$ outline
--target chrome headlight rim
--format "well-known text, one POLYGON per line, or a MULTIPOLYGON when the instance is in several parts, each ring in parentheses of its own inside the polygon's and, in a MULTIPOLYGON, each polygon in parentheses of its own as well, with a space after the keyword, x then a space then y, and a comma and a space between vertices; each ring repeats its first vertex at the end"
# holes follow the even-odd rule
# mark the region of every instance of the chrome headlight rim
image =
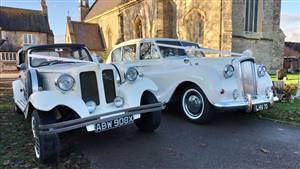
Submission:
POLYGON ((226 79, 231 78, 234 74, 235 69, 234 69, 233 65, 229 64, 227 65, 225 65, 224 70, 224 76, 226 79))
POLYGON ((133 67, 129 67, 131 68, 128 68, 125 74, 125 79, 129 81, 134 82, 137 78, 139 74, 139 73, 137 69, 133 67))
POLYGON ((55 81, 55 85, 59 91, 64 92, 62 93, 72 90, 75 84, 75 78, 74 80, 73 76, 70 75, 65 73, 66 74, 60 74, 55 81), (67 87, 63 87, 62 82, 63 82, 63 78, 68 78, 68 81, 69 79, 71 83, 69 84, 72 84, 67 87))
POLYGON ((266 67, 263 65, 258 65, 257 71, 258 77, 264 77, 266 74, 266 67))
POLYGON ((118 96, 114 99, 114 103, 115 107, 119 108, 124 106, 125 101, 123 100, 125 99, 119 96, 118 96))
POLYGON ((232 94, 234 100, 237 100, 239 97, 239 93, 238 89, 235 89, 232 94))

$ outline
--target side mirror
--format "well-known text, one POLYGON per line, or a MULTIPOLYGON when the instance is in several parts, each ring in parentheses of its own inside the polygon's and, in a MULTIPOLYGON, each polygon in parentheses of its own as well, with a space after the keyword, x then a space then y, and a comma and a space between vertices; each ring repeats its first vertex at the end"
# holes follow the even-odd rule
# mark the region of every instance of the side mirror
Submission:
POLYGON ((21 63, 23 64, 17 65, 18 72, 19 71, 26 70, 27 69, 27 65, 25 63, 21 63))
POLYGON ((99 63, 103 63, 104 61, 104 60, 100 55, 99 57, 96 53, 92 53, 91 57, 92 57, 93 62, 99 63))

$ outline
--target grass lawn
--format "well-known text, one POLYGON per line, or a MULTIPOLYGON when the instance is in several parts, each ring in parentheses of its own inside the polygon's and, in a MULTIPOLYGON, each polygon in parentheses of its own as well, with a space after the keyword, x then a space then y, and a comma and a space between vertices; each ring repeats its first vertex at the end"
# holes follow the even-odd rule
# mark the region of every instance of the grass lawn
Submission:
MULTIPOLYGON (((300 100, 298 99, 297 101, 297 99, 293 102, 295 103, 280 102, 276 102, 273 107, 274 108, 264 111, 258 113, 258 114, 260 117, 267 118, 279 121, 291 123, 295 124, 300 125, 300 100)), ((295 73, 293 74, 287 74, 287 78, 284 81, 285 84, 293 84, 297 86, 298 85, 299 73, 295 73)), ((272 81, 278 81, 275 74, 273 74, 272 76, 271 74, 272 81)), ((295 91, 291 93, 295 94, 297 92, 295 91)))
MULTIPOLYGON (((287 84, 296 84, 296 85, 298 84, 299 74, 300 73, 295 73, 293 74, 287 74, 287 77, 285 81, 283 81, 287 84)), ((276 77, 276 74, 272 74, 270 75, 272 79, 272 81, 278 81, 276 77)))
POLYGON ((272 119, 273 120, 282 122, 286 122, 297 125, 300 125, 300 100, 295 98, 294 103, 292 103, 276 102, 272 108, 271 109, 260 112, 258 112, 258 116, 264 118, 272 119))
POLYGON ((31 130, 30 123, 26 121, 22 115, 17 114, 11 110, 13 110, 13 106, 12 102, 0 102, 0 157, 0 168, 3 169, 40 168, 38 169, 45 168, 49 169, 56 168, 88 168, 88 161, 84 159, 82 155, 78 152, 74 151, 69 153, 65 157, 61 157, 59 162, 56 164, 41 165, 35 158, 35 155, 33 149, 31 134, 31 130))

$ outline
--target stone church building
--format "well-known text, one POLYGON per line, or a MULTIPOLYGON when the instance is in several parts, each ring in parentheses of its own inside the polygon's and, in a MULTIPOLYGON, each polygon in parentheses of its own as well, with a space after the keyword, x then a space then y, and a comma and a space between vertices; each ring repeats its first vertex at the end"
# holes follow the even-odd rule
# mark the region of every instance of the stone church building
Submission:
POLYGON ((41 10, 32 10, 0 6, 0 73, 5 72, 5 73, 16 72, 16 54, 18 50, 24 46, 28 45, 41 44, 50 44, 54 43, 54 37, 49 25, 48 16, 48 11, 47 6, 45 0, 40 0, 41 10))
MULTIPOLYGON (((181 0, 97 0, 90 6, 87 0, 79 0, 79 12, 81 23, 98 24, 102 36, 101 40, 105 49, 109 51, 117 44, 123 41, 137 38, 156 37, 160 37, 175 38, 194 41, 207 48, 240 52, 248 49, 252 50, 258 62, 266 65, 268 69, 273 72, 277 69, 282 67, 283 61, 282 57, 283 53, 284 41, 285 36, 280 28, 280 16, 281 0, 181 0)), ((90 32, 86 30, 87 35, 90 32)))

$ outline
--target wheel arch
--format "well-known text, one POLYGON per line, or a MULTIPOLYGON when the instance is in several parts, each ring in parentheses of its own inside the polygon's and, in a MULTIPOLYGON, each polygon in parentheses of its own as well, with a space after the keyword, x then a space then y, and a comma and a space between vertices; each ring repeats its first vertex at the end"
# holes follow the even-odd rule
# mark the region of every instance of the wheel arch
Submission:
POLYGON ((207 98, 207 94, 202 90, 201 86, 200 86, 194 82, 190 81, 183 81, 185 82, 181 82, 175 89, 169 101, 169 102, 173 103, 179 101, 178 99, 180 98, 180 93, 181 95, 182 90, 188 86, 194 86, 198 88, 202 91, 203 94, 204 92, 204 97, 206 97, 206 99, 210 102, 208 103, 212 104, 208 97, 207 98))
POLYGON ((150 96, 150 97, 154 97, 157 101, 157 98, 155 94, 149 90, 145 90, 142 94, 140 99, 140 103, 142 106, 142 103, 143 99, 144 99, 150 96))
MULTIPOLYGON (((28 112, 26 116, 26 119, 29 120, 31 119, 32 114, 34 110, 38 110, 40 112, 48 112, 55 113, 55 114, 57 118, 57 113, 60 113, 61 117, 62 118, 68 120, 79 118, 80 118, 80 116, 75 110, 70 107, 66 105, 58 105, 52 108, 51 110, 47 111, 43 111, 36 108, 29 102, 28 105, 28 112)), ((64 119, 63 121, 65 121, 64 119)))

